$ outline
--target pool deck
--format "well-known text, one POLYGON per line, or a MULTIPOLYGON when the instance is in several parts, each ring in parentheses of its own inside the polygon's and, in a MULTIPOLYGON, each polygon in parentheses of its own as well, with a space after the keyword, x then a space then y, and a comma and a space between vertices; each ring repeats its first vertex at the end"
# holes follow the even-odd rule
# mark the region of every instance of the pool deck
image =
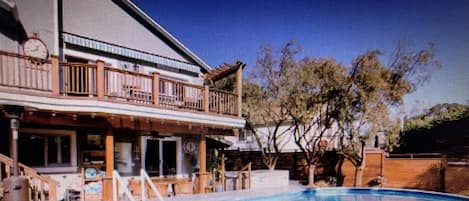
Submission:
MULTIPOLYGON (((201 200, 206 201, 226 201, 236 199, 240 199, 261 196, 265 196, 284 193, 291 192, 298 192, 307 188, 300 185, 290 184, 289 186, 285 187, 264 188, 248 190, 232 191, 213 193, 202 194, 188 195, 183 195, 172 197, 165 198, 165 201, 197 201, 201 200)), ((158 200, 153 200, 156 201, 158 200)))

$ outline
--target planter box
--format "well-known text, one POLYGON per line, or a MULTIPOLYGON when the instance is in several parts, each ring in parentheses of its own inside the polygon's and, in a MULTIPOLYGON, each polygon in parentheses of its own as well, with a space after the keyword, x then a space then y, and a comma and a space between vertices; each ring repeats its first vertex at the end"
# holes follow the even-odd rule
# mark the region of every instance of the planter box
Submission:
MULTIPOLYGON (((268 188, 275 187, 281 187, 289 185, 289 170, 275 170, 271 171, 267 170, 256 170, 252 172, 252 176, 251 185, 252 189, 268 188)), ((226 182, 226 190, 228 191, 232 190, 236 190, 237 181, 236 177, 237 173, 235 170, 226 172, 227 177, 226 182)), ((244 174, 242 182, 242 189, 247 189, 249 186, 248 182, 247 174, 244 174)))

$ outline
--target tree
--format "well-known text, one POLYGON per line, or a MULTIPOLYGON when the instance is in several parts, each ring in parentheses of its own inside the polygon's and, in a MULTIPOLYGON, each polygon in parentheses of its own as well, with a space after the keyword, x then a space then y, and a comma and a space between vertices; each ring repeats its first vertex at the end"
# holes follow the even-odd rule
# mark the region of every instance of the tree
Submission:
POLYGON ((340 132, 338 153, 351 162, 356 167, 354 186, 361 186, 361 172, 363 167, 364 157, 364 147, 366 143, 366 139, 375 135, 380 132, 386 136, 388 148, 396 145, 399 121, 393 120, 390 116, 390 107, 402 104, 404 96, 415 90, 417 86, 427 80, 429 76, 430 69, 434 67, 439 67, 439 63, 435 58, 434 47, 431 43, 429 47, 415 53, 408 51, 399 44, 390 66, 383 65, 380 58, 381 51, 370 51, 358 57, 353 63, 350 71, 346 89, 348 89, 341 93, 340 104, 336 105, 340 115, 336 119, 338 128, 340 132))
POLYGON ((296 78, 292 80, 292 87, 288 98, 284 103, 294 123, 294 131, 293 133, 295 142, 303 153, 308 164, 308 173, 309 171, 308 181, 309 185, 314 185, 314 172, 316 167, 325 153, 327 146, 327 138, 334 135, 334 123, 338 113, 336 105, 340 102, 339 97, 342 90, 340 87, 344 86, 345 76, 345 67, 330 59, 305 58, 298 62, 296 68, 292 70, 291 74, 296 78))
POLYGON ((262 53, 258 59, 256 67, 258 71, 253 73, 248 79, 244 81, 243 88, 243 115, 246 119, 246 128, 253 133, 262 156, 263 163, 271 170, 275 168, 279 155, 289 138, 289 134, 292 127, 290 119, 283 103, 286 95, 290 86, 288 82, 286 73, 288 69, 293 67, 288 62, 291 53, 286 48, 278 58, 274 57, 272 47, 266 46, 262 48, 262 53), (264 128, 262 133, 259 127, 264 128))

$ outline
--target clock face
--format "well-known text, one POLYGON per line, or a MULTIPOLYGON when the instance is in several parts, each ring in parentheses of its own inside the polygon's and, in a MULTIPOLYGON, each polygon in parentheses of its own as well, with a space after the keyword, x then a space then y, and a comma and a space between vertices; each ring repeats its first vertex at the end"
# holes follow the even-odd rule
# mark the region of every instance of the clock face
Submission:
POLYGON ((191 154, 195 153, 197 149, 197 145, 195 141, 193 140, 187 140, 184 144, 183 149, 184 147, 184 152, 190 154, 191 154))
POLYGON ((46 46, 40 39, 36 38, 29 38, 23 45, 23 51, 25 55, 42 59, 47 59, 48 55, 48 51, 46 46))

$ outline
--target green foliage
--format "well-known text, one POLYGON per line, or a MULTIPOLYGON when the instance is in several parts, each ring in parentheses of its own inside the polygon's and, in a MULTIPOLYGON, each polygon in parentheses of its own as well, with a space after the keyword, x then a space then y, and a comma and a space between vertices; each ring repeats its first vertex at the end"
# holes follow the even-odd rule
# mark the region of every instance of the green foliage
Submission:
POLYGON ((400 153, 442 153, 447 155, 448 157, 459 160, 469 160, 469 150, 467 138, 469 135, 469 105, 456 104, 443 103, 445 104, 439 104, 432 107, 421 114, 413 117, 405 121, 405 129, 401 134, 399 140, 400 146, 393 152, 400 153))
POLYGON ((424 113, 406 120, 404 126, 404 131, 406 132, 414 130, 429 130, 442 123, 446 121, 451 121, 463 118, 469 116, 469 105, 466 105, 454 103, 445 103, 443 104, 438 104, 432 107, 426 111, 424 113))

